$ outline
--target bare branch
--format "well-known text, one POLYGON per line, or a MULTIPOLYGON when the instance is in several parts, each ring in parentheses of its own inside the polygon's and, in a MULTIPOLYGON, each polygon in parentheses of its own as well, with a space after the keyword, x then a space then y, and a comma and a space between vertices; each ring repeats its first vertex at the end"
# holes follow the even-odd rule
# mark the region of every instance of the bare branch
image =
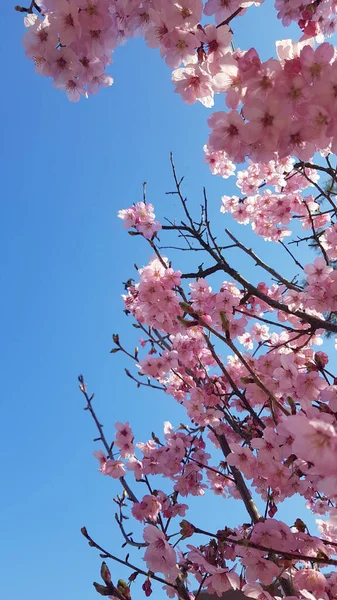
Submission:
POLYGON ((273 268, 268 265, 257 256, 253 250, 248 248, 241 243, 227 228, 225 230, 227 234, 236 244, 236 245, 253 259, 254 259, 257 265, 261 267, 275 277, 279 282, 284 284, 288 288, 297 291, 301 290, 301 287, 289 281, 281 275, 273 268))

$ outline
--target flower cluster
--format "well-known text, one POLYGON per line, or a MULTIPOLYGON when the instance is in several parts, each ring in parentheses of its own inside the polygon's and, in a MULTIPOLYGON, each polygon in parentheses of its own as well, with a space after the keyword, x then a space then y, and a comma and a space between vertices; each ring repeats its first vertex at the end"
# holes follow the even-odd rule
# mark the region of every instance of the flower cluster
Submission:
POLYGON ((43 18, 31 13, 25 19, 25 24, 28 30, 24 37, 23 42, 27 57, 32 60, 38 73, 53 78, 54 87, 66 91, 68 98, 72 101, 77 102, 81 95, 86 96, 97 93, 100 87, 112 86, 113 81, 112 77, 106 73, 106 67, 112 62, 111 55, 113 50, 116 45, 117 33, 114 22, 110 15, 110 3, 106 0, 46 0, 45 4, 41 6, 43 18))
POLYGON ((124 423, 117 422, 115 426, 117 430, 115 438, 115 445, 119 448, 121 456, 124 458, 129 456, 134 453, 133 440, 134 438, 133 433, 128 422, 124 423))
POLYGON ((133 228, 138 232, 142 234, 145 238, 150 239, 155 235, 156 235, 161 228, 161 224, 155 220, 155 215, 153 211, 153 205, 148 203, 140 202, 127 209, 121 210, 118 213, 118 217, 124 221, 124 227, 129 228, 133 228))
POLYGON ((320 1, 314 0, 310 2, 304 3, 300 0, 275 0, 275 7, 278 12, 278 18, 282 20, 283 25, 288 26, 292 21, 297 22, 306 37, 315 37, 319 41, 324 40, 324 37, 333 35, 337 28, 337 20, 336 7, 335 3, 330 0, 324 0, 320 1))
POLYGON ((141 276, 139 284, 131 285, 128 289, 128 294, 124 296, 125 308, 132 313, 138 321, 167 332, 175 332, 181 328, 177 317, 183 314, 179 304, 179 298, 175 291, 176 286, 180 285, 181 272, 168 267, 162 258, 162 263, 158 258, 154 258, 149 265, 139 271, 141 276))
MULTIPOLYGON (((125 493, 115 499, 120 514, 115 515, 126 545, 145 549, 143 556, 148 571, 139 569, 130 575, 130 585, 139 573, 147 577, 141 588, 148 597, 152 591, 150 578, 166 584, 167 596, 194 600, 188 588, 191 577, 210 594, 220 596, 229 589, 241 589, 247 597, 268 600, 279 598, 306 600, 330 600, 337 595, 337 574, 319 571, 319 566, 337 566, 337 381, 328 355, 320 349, 325 331, 336 334, 337 294, 337 242, 336 171, 328 155, 337 149, 337 56, 333 46, 323 41, 336 27, 336 3, 331 0, 314 1, 304 5, 298 0, 276 0, 278 15, 285 25, 295 20, 304 33, 298 44, 286 39, 277 43, 277 58, 263 62, 255 49, 234 51, 232 44, 232 20, 260 1, 225 0, 45 0, 31 3, 39 13, 26 16, 25 50, 38 72, 49 77, 75 101, 113 83, 106 71, 116 46, 140 33, 151 48, 157 48, 171 70, 175 89, 189 105, 198 101, 208 108, 213 107, 215 94, 223 94, 228 111, 213 112, 209 120, 211 135, 203 150, 211 171, 225 179, 235 174, 236 163, 248 161, 235 177, 239 196, 223 196, 221 210, 242 224, 250 223, 254 231, 266 240, 280 242, 294 230, 307 232, 295 242, 309 241, 321 255, 303 266, 287 249, 303 276, 289 280, 236 240, 235 244, 268 273, 266 281, 250 283, 231 266, 211 231, 205 199, 200 224, 191 218, 184 199, 184 222, 163 227, 156 219, 153 206, 143 201, 118 212, 130 234, 147 238, 155 255, 139 272, 139 281, 129 280, 124 298, 125 312, 132 315, 143 336, 134 354, 126 350, 114 334, 115 352, 124 352, 138 370, 136 377, 127 372, 139 386, 158 389, 176 400, 186 417, 177 429, 166 421, 162 440, 154 433, 146 442, 136 442, 129 423, 117 422, 114 442, 108 444, 98 420, 99 438, 107 452, 95 452, 101 473, 121 482, 125 493), (225 525, 225 515, 218 531, 208 532, 184 519, 177 533, 177 518, 184 518, 189 508, 185 502, 203 497, 209 491, 223 498, 241 499, 250 519, 233 529, 225 525), (180 273, 160 251, 156 240, 159 230, 175 230, 189 249, 205 253, 196 273, 180 273), (298 519, 288 525, 275 518, 281 503, 299 493, 318 520, 319 537, 309 532, 305 523, 298 519), (137 521, 144 540, 138 543, 124 528, 125 510, 137 521), (318 150, 326 167, 309 162, 318 150), (131 479, 142 492, 136 496, 125 479, 131 479), (226 273, 214 282, 209 279, 214 272, 226 273), (318 172, 329 176, 329 182, 320 181, 318 172), (205 536, 199 546, 195 540, 200 533, 205 536), (204 23, 204 16, 211 17, 211 23, 204 23), (314 39, 322 43, 314 50, 314 39), (254 504, 253 494, 262 510, 254 504), (184 541, 193 537, 193 545, 184 541)), ((102 576, 106 587, 94 584, 102 595, 130 600, 130 586, 119 582, 115 588, 104 566, 102 576)), ((92 405, 82 378, 80 388, 94 417, 92 405)))
POLYGON ((334 122, 335 99, 334 76, 336 66, 334 46, 324 42, 315 51, 309 40, 295 44, 290 40, 284 40, 276 45, 279 60, 271 59, 262 63, 255 49, 244 52, 238 51, 221 64, 221 72, 216 76, 219 81, 217 91, 226 93, 226 100, 230 112, 214 112, 208 120, 211 131, 208 146, 211 151, 224 151, 233 162, 243 162, 247 156, 258 162, 266 162, 275 158, 275 154, 281 159, 293 155, 303 160, 309 160, 316 151, 334 152, 336 148, 336 136, 334 122))
MULTIPOLYGON (((318 230, 331 223, 330 212, 322 211, 319 204, 311 193, 306 196, 302 193, 308 188, 315 186, 319 180, 318 172, 306 166, 301 172, 295 168, 295 161, 288 156, 283 160, 276 159, 263 163, 249 161, 247 168, 237 173, 236 185, 242 191, 242 196, 223 196, 220 211, 224 213, 230 213, 235 220, 241 224, 251 223, 252 228, 256 234, 269 241, 278 241, 291 234, 289 226, 293 218, 300 224, 303 230, 310 230, 313 226, 318 230)), ((322 238, 326 244, 328 253, 332 243, 326 237, 322 238)), ((333 250, 330 257, 333 261, 333 250)))
POLYGON ((276 6, 284 25, 296 19, 306 34, 299 44, 287 39, 277 43, 278 60, 272 58, 262 63, 255 49, 233 52, 231 45, 232 33, 227 23, 236 16, 242 15, 251 4, 260 5, 260 0, 251 2, 208 0, 204 5, 202 0, 183 0, 171 3, 164 0, 46 0, 40 3, 40 15, 30 14, 24 19, 28 30, 23 39, 27 56, 33 60, 39 73, 53 77, 55 86, 66 91, 70 100, 77 101, 81 95, 96 93, 100 86, 112 85, 112 78, 106 74, 106 68, 111 62, 111 54, 117 45, 140 33, 151 48, 159 47, 161 55, 173 70, 172 77, 176 92, 189 104, 199 101, 207 107, 213 107, 215 94, 223 93, 229 112, 216 112, 208 119, 211 130, 208 146, 210 161, 216 171, 225 175, 232 170, 231 161, 242 162, 248 156, 256 161, 274 160, 276 153, 281 159, 294 154, 304 160, 311 158, 316 150, 325 151, 336 148, 336 133, 333 121, 335 109, 335 77, 336 65, 334 47, 325 42, 314 51, 313 47, 314 39, 319 34, 322 38, 333 33, 337 20, 335 3, 330 0, 316 1, 304 6, 299 0, 277 0, 276 6), (202 13, 215 18, 216 24, 201 24, 202 13), (226 161, 221 159, 221 152, 226 154, 226 161))
MULTIPOLYGON (((197 59, 197 49, 202 47, 204 54, 209 53, 211 64, 215 63, 222 55, 230 40, 230 33, 228 27, 222 27, 218 33, 213 25, 204 31, 199 25, 204 7, 206 15, 214 15, 218 23, 240 8, 241 4, 240 0, 230 0, 226 8, 218 1, 208 0, 203 8, 202 0, 185 0, 169 3, 164 0, 38 0, 35 4, 39 14, 30 14, 24 19, 28 31, 23 38, 27 57, 32 60, 38 73, 53 78, 55 87, 66 90, 69 100, 78 101, 81 94, 86 96, 97 92, 99 88, 112 85, 113 78, 105 72, 112 61, 111 55, 116 47, 136 35, 142 35, 151 48, 159 47, 161 55, 170 67, 176 68, 183 64, 195 63, 197 59)), ((207 89, 207 76, 204 83, 207 89)), ((253 2, 246 2, 247 7, 253 2)))

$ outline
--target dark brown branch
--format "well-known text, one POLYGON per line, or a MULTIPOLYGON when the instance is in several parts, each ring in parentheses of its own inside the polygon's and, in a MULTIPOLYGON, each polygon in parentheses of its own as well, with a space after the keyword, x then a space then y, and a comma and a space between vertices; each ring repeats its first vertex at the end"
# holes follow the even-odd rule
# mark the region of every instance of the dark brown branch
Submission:
MULTIPOLYGON (((250 492, 239 469, 235 466, 230 466, 230 470, 232 474, 235 481, 236 486, 239 492, 247 511, 251 518, 254 524, 259 523, 260 515, 256 506, 253 500, 250 492)), ((214 430, 211 428, 219 443, 225 458, 231 453, 230 447, 224 435, 217 435, 214 430)))
POLYGON ((131 537, 131 534, 128 535, 125 531, 125 530, 122 523, 122 517, 119 517, 117 513, 115 515, 115 519, 118 524, 119 527, 123 537, 126 543, 131 546, 139 548, 148 546, 148 544, 144 542, 140 542, 138 543, 134 541, 131 537))
POLYGON ((200 268, 198 272, 190 273, 183 273, 181 276, 182 279, 194 279, 203 278, 213 274, 214 273, 219 271, 223 271, 223 268, 221 264, 217 264, 213 266, 205 269, 200 268))
POLYGON ((245 367, 250 374, 256 385, 266 394, 270 401, 276 405, 285 415, 289 416, 289 413, 268 389, 253 370, 240 352, 231 340, 227 340, 226 342, 228 346, 234 353, 245 367))
MULTIPOLYGON (((94 541, 89 535, 86 528, 84 526, 81 530, 82 535, 88 540, 89 546, 93 547, 97 549, 102 553, 101 556, 103 558, 108 558, 128 567, 133 570, 148 577, 149 572, 142 569, 134 565, 127 560, 121 559, 111 554, 106 550, 94 541)), ((151 572, 151 578, 161 583, 169 586, 175 589, 177 589, 176 585, 173 584, 160 577, 157 576, 151 572)))
POLYGON ((131 374, 129 370, 128 369, 124 369, 126 375, 133 381, 137 384, 137 387, 144 386, 148 388, 156 389, 162 391, 166 392, 166 387, 157 385, 151 383, 151 381, 150 377, 147 378, 147 382, 146 383, 139 380, 131 374))
POLYGON ((300 161, 298 163, 294 164, 293 168, 297 170, 305 168, 309 168, 313 170, 318 170, 324 172, 328 174, 332 177, 335 177, 335 171, 333 168, 329 167, 325 167, 308 162, 300 161))
POLYGON ((233 308, 234 312, 237 313, 243 314, 249 317, 274 326, 279 327, 287 331, 294 333, 300 333, 304 335, 308 335, 311 331, 311 329, 305 330, 297 330, 280 322, 276 322, 268 319, 249 312, 244 310, 239 309, 235 307, 233 308))
POLYGON ((17 5, 14 7, 15 11, 29 14, 33 14, 33 10, 34 8, 37 12, 41 13, 41 8, 36 4, 35 0, 32 0, 32 1, 29 8, 26 8, 19 5, 17 5))
POLYGON ((259 266, 276 278, 279 282, 284 284, 288 288, 296 291, 300 291, 301 287, 289 281, 281 275, 273 268, 268 265, 257 256, 253 250, 248 248, 241 243, 227 228, 225 230, 228 236, 235 242, 237 246, 254 260, 258 266, 259 266))
MULTIPOLYGON (((265 294, 249 282, 232 267, 228 263, 223 257, 219 258, 216 253, 211 250, 207 245, 207 244, 197 232, 185 225, 183 229, 191 234, 199 240, 200 245, 206 249, 215 261, 221 265, 221 268, 216 270, 222 270, 243 286, 251 295, 259 298, 265 302, 268 305, 278 310, 297 317, 302 321, 310 324, 314 330, 321 329, 335 333, 337 333, 337 325, 328 321, 323 320, 307 313, 299 310, 292 311, 288 306, 272 298, 265 294)), ((177 226, 163 226, 163 229, 170 230, 176 230, 177 226)), ((202 275, 195 273, 194 277, 201 277, 202 275)))
POLYGON ((291 257, 297 266, 303 270, 304 270, 304 268, 301 264, 287 247, 283 241, 281 240, 279 240, 279 242, 281 245, 291 257))
POLYGON ((321 557, 317 557, 305 555, 299 553, 286 551, 264 546, 253 542, 247 538, 236 540, 218 532, 216 534, 194 527, 195 532, 215 538, 219 539, 223 542, 245 547, 245 548, 250 547, 267 553, 271 552, 285 557, 291 559, 325 565, 330 565, 337 566, 337 560, 321 557))
POLYGON ((208 336, 204 333, 204 338, 209 349, 214 359, 220 368, 224 376, 230 384, 235 394, 239 397, 247 411, 261 428, 264 430, 265 426, 262 420, 258 417, 253 409, 250 405, 244 393, 242 393, 235 383, 231 376, 219 358, 208 336))
POLYGON ((218 28, 224 25, 228 25, 235 17, 243 11, 243 7, 239 7, 235 12, 226 19, 216 26, 218 28))

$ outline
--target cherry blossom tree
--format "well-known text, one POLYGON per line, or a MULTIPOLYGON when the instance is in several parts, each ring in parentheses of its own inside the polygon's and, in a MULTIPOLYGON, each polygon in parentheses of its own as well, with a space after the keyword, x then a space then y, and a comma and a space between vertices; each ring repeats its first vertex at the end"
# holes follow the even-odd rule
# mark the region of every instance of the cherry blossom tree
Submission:
POLYGON ((118 214, 133 239, 149 245, 150 259, 125 285, 124 306, 138 332, 140 349, 127 348, 116 332, 112 353, 122 353, 134 366, 125 373, 138 386, 154 389, 178 402, 185 411, 185 423, 174 425, 167 421, 162 432, 154 432, 146 442, 135 441, 131 423, 116 422, 114 435, 107 439, 83 375, 79 376, 80 389, 98 432, 99 451, 95 452, 101 474, 119 481, 123 491, 116 496, 116 521, 128 553, 115 556, 82 528, 82 534, 103 559, 100 583, 93 583, 98 593, 113 599, 127 600, 150 595, 155 585, 162 586, 169 597, 187 600, 221 597, 226 591, 237 590, 250 599, 331 600, 337 596, 337 381, 333 365, 333 343, 337 336, 337 208, 336 199, 337 83, 337 51, 326 39, 336 31, 337 4, 332 1, 275 0, 277 15, 285 27, 294 21, 299 27, 299 42, 287 39, 276 42, 277 57, 263 62, 255 49, 234 49, 235 20, 251 10, 257 10, 261 1, 216 0, 33 0, 29 7, 15 7, 25 15, 24 50, 38 73, 52 78, 55 86, 75 101, 113 83, 107 71, 114 48, 136 34, 143 36, 150 48, 158 48, 170 69, 175 90, 188 105, 198 101, 212 109, 215 94, 222 94, 228 110, 213 112, 209 118, 210 135, 205 147, 205 159, 214 175, 236 178, 237 196, 222 196, 220 211, 253 228, 254 233, 278 248, 281 266, 284 255, 292 261, 293 275, 289 277, 226 228, 223 239, 217 239, 210 221, 207 192, 195 207, 188 201, 171 155, 174 194, 182 211, 159 222, 146 196, 118 214), (189 501, 208 494, 237 499, 246 510, 246 519, 229 528, 222 513, 218 529, 209 532, 202 523, 189 518, 189 501), (317 533, 310 532, 304 519, 291 517, 287 523, 277 518, 281 504, 299 494, 317 521, 317 533), (229 253, 234 248, 256 266, 250 279, 243 276, 229 253), (189 253, 193 269, 180 271, 168 249, 189 253), (106 561, 113 561, 130 569, 128 581, 112 577, 106 561), (308 264, 302 264, 298 249, 306 246, 316 250, 308 264), (126 519, 132 518, 139 536, 129 532, 126 519))

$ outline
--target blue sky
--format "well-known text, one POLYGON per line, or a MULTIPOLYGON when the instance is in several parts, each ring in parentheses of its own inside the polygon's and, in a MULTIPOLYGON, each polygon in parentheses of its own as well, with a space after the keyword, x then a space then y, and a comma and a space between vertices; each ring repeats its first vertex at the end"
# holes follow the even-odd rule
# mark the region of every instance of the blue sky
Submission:
MULTIPOLYGON (((276 266, 279 260, 271 246, 253 238, 248 228, 238 227, 225 217, 219 216, 220 195, 233 189, 232 184, 211 176, 203 162, 202 147, 207 138, 207 110, 199 105, 187 107, 173 91, 169 70, 155 51, 149 49, 138 39, 117 51, 112 69, 115 86, 75 106, 45 78, 36 75, 20 44, 24 28, 21 16, 13 10, 14 2, 7 0, 0 6, 2 73, 0 162, 2 187, 0 251, 1 261, 1 406, 2 486, 0 519, 1 545, 0 560, 3 570, 0 583, 0 594, 3 598, 33 600, 91 600, 97 596, 91 582, 98 579, 100 559, 79 534, 80 527, 86 525, 93 536, 112 551, 119 552, 119 537, 114 523, 112 498, 118 487, 98 474, 93 454, 95 433, 77 387, 77 375, 82 372, 96 397, 96 407, 108 433, 115 421, 131 419, 137 438, 146 441, 153 430, 161 432, 163 420, 180 423, 181 413, 170 399, 138 389, 122 373, 127 363, 120 355, 110 356, 111 334, 117 331, 131 345, 137 342, 136 332, 122 312, 122 282, 134 274, 133 263, 143 266, 150 254, 145 244, 128 236, 116 216, 117 210, 141 199, 141 182, 148 181, 148 200, 156 204, 158 216, 179 214, 176 199, 164 193, 172 188, 168 153, 173 150, 179 173, 186 175, 186 190, 195 208, 199 204, 203 184, 207 186, 212 211, 220 234, 228 225, 262 252, 266 250, 276 266)), ((274 54, 274 40, 290 36, 290 30, 282 30, 271 5, 252 11, 235 22, 235 45, 246 49, 255 45, 265 59, 274 54)), ((238 503, 207 500, 202 509, 210 527, 236 523, 243 519, 238 503)), ((295 499, 288 508, 290 521, 298 515, 300 505, 295 499)), ((235 265, 248 270, 248 263, 235 256, 235 265)), ((164 597, 159 589, 156 599, 164 597)))

